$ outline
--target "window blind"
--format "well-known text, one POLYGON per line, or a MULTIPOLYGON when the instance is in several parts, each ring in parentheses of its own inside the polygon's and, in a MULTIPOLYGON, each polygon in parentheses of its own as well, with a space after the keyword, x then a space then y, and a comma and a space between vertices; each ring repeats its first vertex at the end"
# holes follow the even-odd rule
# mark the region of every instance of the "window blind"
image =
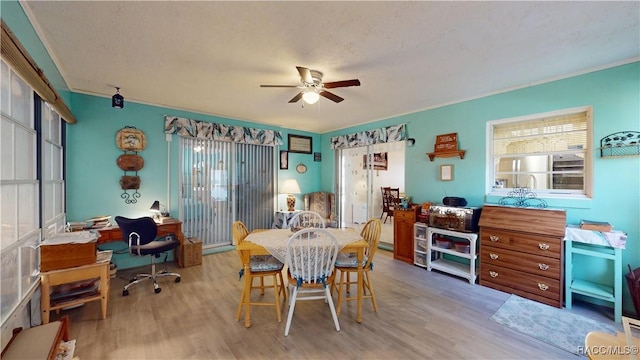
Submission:
POLYGON ((584 150, 588 149, 587 132, 587 124, 588 116, 587 111, 577 113, 550 117, 513 123, 497 124, 493 126, 494 155, 515 154, 542 152, 554 152, 580 149, 584 150))
POLYGON ((21 44, 3 20, 1 23, 2 31, 0 41, 1 54, 3 59, 23 78, 26 83, 30 85, 37 94, 51 105, 56 112, 68 123, 76 123, 76 119, 59 95, 49 82, 45 75, 21 44))

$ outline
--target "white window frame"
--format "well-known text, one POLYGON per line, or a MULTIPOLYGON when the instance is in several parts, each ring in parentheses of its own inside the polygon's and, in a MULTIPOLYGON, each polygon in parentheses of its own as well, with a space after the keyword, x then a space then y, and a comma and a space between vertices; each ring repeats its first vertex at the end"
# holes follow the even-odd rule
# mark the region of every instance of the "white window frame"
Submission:
POLYGON ((39 211, 40 184, 37 175, 37 131, 35 123, 34 98, 33 89, 2 59, 3 68, 7 73, 2 73, 2 77, 8 77, 9 85, 2 91, 9 91, 9 99, 13 99, 15 90, 13 86, 14 81, 20 81, 29 89, 20 97, 28 102, 28 114, 24 114, 27 118, 17 116, 10 100, 0 110, 3 126, 7 125, 12 131, 2 132, 2 141, 9 141, 14 144, 12 148, 3 147, 9 154, 3 153, 0 156, 4 161, 10 161, 10 169, 7 174, 0 178, 0 188, 4 196, 0 202, 4 214, 16 214, 8 219, 3 217, 2 221, 3 231, 0 253, 3 274, 2 281, 4 299, 5 303, 0 314, 3 336, 5 332, 5 325, 26 298, 30 297, 35 289, 39 284, 39 256, 36 248, 41 239, 41 229, 38 217, 39 211), (24 149, 16 148, 18 131, 25 135, 29 135, 32 140, 31 159, 25 158, 24 153, 18 157, 18 152, 24 152, 24 149), (31 174, 28 178, 23 175, 17 175, 19 167, 32 168, 26 172, 31 174), (21 194, 20 188, 33 187, 34 191, 21 194))
POLYGON ((65 201, 65 186, 63 160, 65 155, 64 150, 62 129, 65 123, 49 103, 41 99, 41 124, 40 129, 42 141, 41 148, 41 184, 42 202, 40 206, 42 210, 42 217, 41 221, 44 231, 43 238, 45 239, 54 234, 64 232, 66 224, 65 201))
POLYGON ((40 257, 38 247, 42 240, 54 233, 65 231, 66 217, 64 167, 65 147, 64 130, 65 122, 45 100, 36 97, 33 88, 2 58, 2 97, 0 112, 3 129, 12 131, 2 131, 0 144, 4 143, 0 156, 6 166, 0 179, 2 213, 17 215, 0 218, 3 228, 2 241, 0 241, 0 256, 2 267, 3 306, 0 313, 2 348, 5 347, 13 329, 17 327, 29 327, 40 322, 39 311, 34 313, 34 308, 39 310, 40 257), (13 82, 19 80, 29 90, 19 89, 28 114, 17 115, 11 101, 14 95, 13 82), (21 130, 23 143, 26 133, 32 141, 32 148, 25 159, 25 150, 17 146, 16 130, 21 130), (32 169, 33 174, 27 177, 23 175, 15 176, 19 167, 32 169), (31 187, 36 189, 25 197, 19 191, 19 187, 31 187))
MULTIPOLYGON (((550 189, 544 190, 537 189, 533 190, 539 198, 577 199, 593 199, 593 108, 590 106, 579 107, 517 117, 488 121, 486 124, 486 168, 485 193, 489 196, 506 196, 514 188, 495 188, 495 168, 494 164, 493 135, 494 126, 502 124, 531 121, 538 121, 543 118, 563 116, 579 113, 586 112, 587 116, 587 128, 586 132, 587 138, 587 148, 583 149, 584 157, 584 191, 570 191, 550 189)), ((542 154, 550 154, 548 151, 542 154)))

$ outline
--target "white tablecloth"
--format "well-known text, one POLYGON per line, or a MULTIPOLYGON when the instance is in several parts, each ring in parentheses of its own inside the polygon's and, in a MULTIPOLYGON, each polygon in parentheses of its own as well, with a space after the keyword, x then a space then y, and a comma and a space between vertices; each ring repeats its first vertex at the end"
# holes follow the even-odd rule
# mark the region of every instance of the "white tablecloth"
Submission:
MULTIPOLYGON (((294 233, 289 229, 271 229, 263 231, 250 233, 244 240, 263 246, 266 250, 280 261, 284 263, 286 261, 287 245, 288 240, 294 233)), ((326 230, 336 238, 339 250, 343 248, 348 244, 362 239, 361 235, 353 229, 345 229, 327 228, 323 230, 326 230)))
POLYGON ((565 234, 565 240, 570 240, 572 241, 590 244, 625 249, 626 247, 626 240, 627 236, 624 232, 617 230, 613 230, 609 232, 604 232, 580 229, 578 225, 570 225, 566 227, 565 234))

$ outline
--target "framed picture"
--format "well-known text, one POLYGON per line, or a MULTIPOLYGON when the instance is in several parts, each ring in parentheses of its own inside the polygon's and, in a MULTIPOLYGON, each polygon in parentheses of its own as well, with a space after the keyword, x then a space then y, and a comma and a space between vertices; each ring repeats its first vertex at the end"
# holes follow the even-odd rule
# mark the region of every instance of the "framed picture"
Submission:
POLYGON ((299 135, 295 135, 289 134, 288 137, 288 152, 311 154, 312 152, 312 137, 299 135))
POLYGON ((443 181, 452 181, 453 179, 453 165, 451 164, 440 165, 440 180, 443 181))
POLYGON ((285 150, 281 150, 280 153, 280 169, 283 170, 287 170, 288 168, 288 152, 285 150))
POLYGON ((319 152, 315 152, 314 155, 314 161, 316 162, 320 162, 321 160, 321 153, 319 152))
POLYGON ((371 167, 371 164, 373 164, 373 170, 388 170, 388 160, 387 151, 382 153, 374 153, 372 158, 372 154, 367 155, 363 155, 363 169, 367 169, 371 167))

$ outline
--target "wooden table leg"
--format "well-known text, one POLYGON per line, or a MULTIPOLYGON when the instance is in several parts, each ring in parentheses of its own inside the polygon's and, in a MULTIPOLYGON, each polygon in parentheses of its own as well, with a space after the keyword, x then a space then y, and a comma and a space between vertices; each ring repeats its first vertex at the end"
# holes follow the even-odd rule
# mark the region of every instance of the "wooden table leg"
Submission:
POLYGON ((106 319, 107 313, 108 298, 109 292, 110 270, 110 263, 106 262, 102 268, 101 273, 101 279, 100 288, 101 300, 102 320, 106 319))
POLYGON ((358 323, 362 323, 362 302, 364 287, 364 283, 363 276, 364 278, 363 270, 364 248, 359 248, 357 254, 357 262, 358 266, 357 279, 357 314, 356 319, 358 323))
POLYGON ((183 255, 182 255, 184 250, 185 238, 184 234, 181 230, 180 226, 175 232, 174 234, 180 244, 179 246, 174 249, 174 256, 177 263, 179 267, 184 267, 183 259, 183 255))
POLYGON ((250 273, 250 251, 242 251, 241 254, 242 254, 244 274, 244 293, 243 300, 244 298, 245 318, 245 327, 248 328, 251 326, 250 309, 250 301, 251 289, 252 281, 250 273))
POLYGON ((49 323, 50 317, 50 289, 49 280, 47 275, 41 275, 41 307, 42 321, 43 325, 49 323))

